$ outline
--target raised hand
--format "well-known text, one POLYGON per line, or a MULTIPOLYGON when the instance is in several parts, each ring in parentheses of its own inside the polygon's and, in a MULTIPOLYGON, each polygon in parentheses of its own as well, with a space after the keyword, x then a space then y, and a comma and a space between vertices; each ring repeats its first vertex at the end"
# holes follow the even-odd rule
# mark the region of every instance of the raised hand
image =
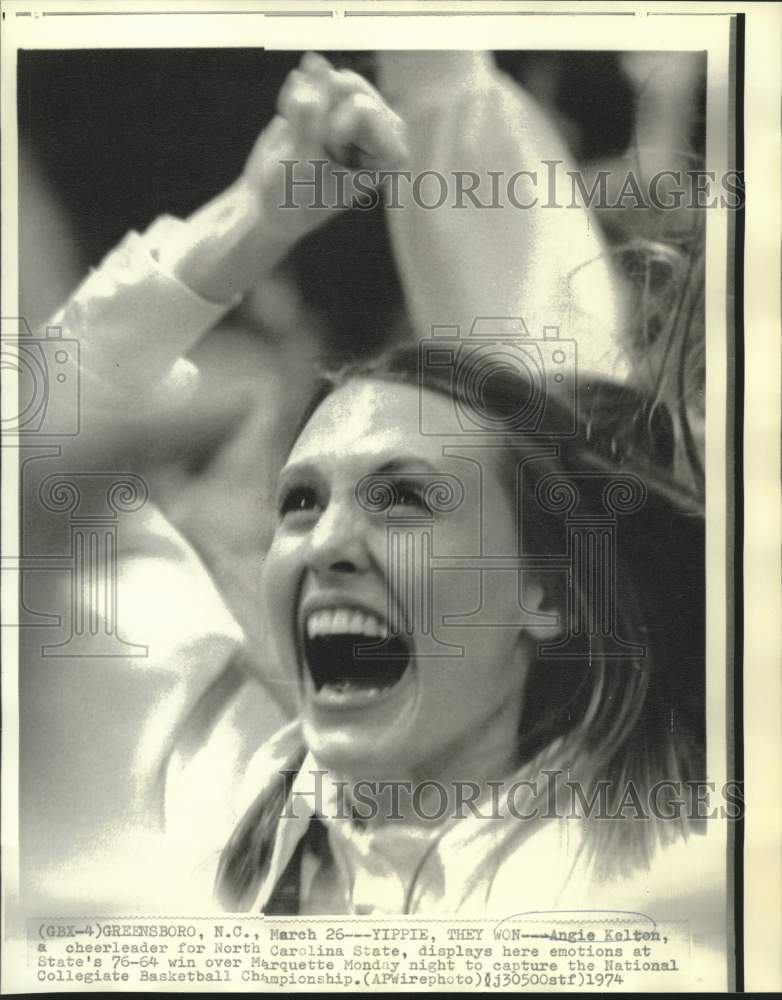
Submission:
MULTIPOLYGON (((322 55, 307 53, 287 78, 278 97, 277 114, 258 140, 245 166, 244 180, 260 199, 264 214, 275 232, 288 233, 294 240, 324 222, 331 211, 347 208, 362 192, 354 185, 355 170, 376 171, 398 168, 406 160, 407 148, 404 122, 388 105, 371 84, 358 74, 349 70, 336 70, 322 55)), ((365 198, 370 176, 365 174, 363 192, 365 198)))
MULTIPOLYGON (((356 185, 356 169, 387 170, 400 166, 407 154, 404 122, 365 79, 350 70, 335 70, 324 57, 309 52, 289 75, 280 91, 276 115, 259 136, 238 182, 188 219, 187 224, 166 246, 164 263, 182 282, 208 300, 226 302, 256 285, 290 250, 299 239, 334 216, 335 212, 350 207, 361 192, 356 185)), ((372 193, 372 177, 363 177, 363 197, 372 193)))

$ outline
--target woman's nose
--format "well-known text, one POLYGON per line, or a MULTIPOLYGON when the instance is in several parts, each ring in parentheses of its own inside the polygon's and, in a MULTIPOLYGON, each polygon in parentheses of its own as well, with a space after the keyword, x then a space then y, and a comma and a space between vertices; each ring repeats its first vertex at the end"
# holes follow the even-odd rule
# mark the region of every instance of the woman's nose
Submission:
POLYGON ((309 553, 309 562, 314 571, 322 573, 360 573, 369 567, 369 552, 367 546, 366 525, 360 511, 356 510, 354 504, 331 502, 322 513, 310 536, 309 553))

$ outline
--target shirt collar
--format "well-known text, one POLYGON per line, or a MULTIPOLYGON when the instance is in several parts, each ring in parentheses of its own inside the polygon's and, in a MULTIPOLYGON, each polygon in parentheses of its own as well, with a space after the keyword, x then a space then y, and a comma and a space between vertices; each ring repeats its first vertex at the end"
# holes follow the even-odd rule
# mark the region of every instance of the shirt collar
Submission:
POLYGON ((322 784, 328 772, 318 766, 312 754, 308 753, 305 757, 300 770, 293 783, 290 794, 279 822, 269 865, 258 894, 255 909, 261 909, 266 906, 276 886, 286 869, 299 843, 308 831, 312 817, 321 814, 322 804, 322 784))
MULTIPOLYGON (((449 824, 426 863, 426 877, 422 882, 422 888, 428 887, 441 899, 441 906, 457 909, 461 901, 486 882, 487 871, 496 867, 505 855, 511 841, 522 835, 521 821, 502 808, 500 815, 490 818, 469 814, 449 824)), ((322 818, 327 828, 340 824, 344 827, 350 821, 336 818, 337 790, 326 769, 320 766, 312 754, 308 752, 292 785, 289 798, 279 822, 269 865, 256 900, 256 910, 266 906, 301 841, 306 835, 313 817, 322 818)), ((362 852, 344 829, 329 839, 346 849, 339 852, 344 863, 346 851, 358 860, 362 852)), ((540 821, 523 821, 524 833, 530 834, 539 827, 540 821)), ((305 896, 315 871, 310 869, 301 887, 305 896)))

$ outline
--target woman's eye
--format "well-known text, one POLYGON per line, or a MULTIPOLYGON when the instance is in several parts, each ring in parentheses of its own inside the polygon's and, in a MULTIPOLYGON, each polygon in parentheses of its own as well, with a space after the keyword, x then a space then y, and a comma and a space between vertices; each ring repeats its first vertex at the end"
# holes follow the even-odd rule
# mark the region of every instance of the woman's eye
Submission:
POLYGON ((283 495, 279 507, 279 513, 281 517, 291 514, 306 512, 313 509, 317 506, 318 500, 314 488, 303 486, 289 488, 283 495))
POLYGON ((430 512, 430 509, 421 490, 417 487, 409 484, 401 483, 396 483, 394 490, 394 505, 400 507, 411 509, 412 508, 421 511, 430 512))

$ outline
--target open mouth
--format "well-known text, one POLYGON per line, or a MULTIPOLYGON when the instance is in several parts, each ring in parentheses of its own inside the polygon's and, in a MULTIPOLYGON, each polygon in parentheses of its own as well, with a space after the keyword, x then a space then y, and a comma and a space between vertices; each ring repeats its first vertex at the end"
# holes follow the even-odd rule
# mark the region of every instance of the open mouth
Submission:
POLYGON ((304 661, 317 693, 347 696, 360 694, 364 699, 381 695, 396 686, 404 676, 411 661, 410 645, 400 636, 390 635, 387 624, 371 613, 344 608, 318 610, 308 615, 304 623, 303 646, 304 661))

